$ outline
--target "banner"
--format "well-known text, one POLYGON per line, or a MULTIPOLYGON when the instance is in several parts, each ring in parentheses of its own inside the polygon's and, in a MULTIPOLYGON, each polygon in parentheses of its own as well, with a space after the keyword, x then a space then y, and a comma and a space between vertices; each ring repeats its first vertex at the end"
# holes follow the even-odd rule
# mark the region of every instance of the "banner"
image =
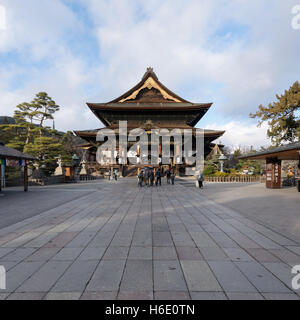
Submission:
POLYGON ((6 166, 9 167, 18 167, 19 165, 19 160, 10 159, 6 159, 6 166))
POLYGON ((8 159, 7 158, 5 159, 1 159, 1 164, 8 167, 20 167, 18 166, 22 167, 25 166, 25 160, 8 159))

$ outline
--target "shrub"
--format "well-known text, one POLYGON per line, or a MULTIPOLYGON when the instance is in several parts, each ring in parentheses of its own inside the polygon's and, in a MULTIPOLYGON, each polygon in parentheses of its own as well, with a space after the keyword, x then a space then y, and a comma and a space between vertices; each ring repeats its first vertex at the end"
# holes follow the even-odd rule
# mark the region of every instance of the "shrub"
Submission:
POLYGON ((230 176, 236 176, 240 175, 240 174, 236 169, 232 168, 230 170, 230 176))
POLYGON ((230 174, 228 174, 224 172, 216 171, 218 172, 215 172, 214 176, 219 177, 225 177, 229 175, 230 174))
POLYGON ((209 165, 205 166, 205 167, 203 171, 203 175, 206 176, 212 176, 214 175, 216 171, 214 167, 215 166, 209 165))

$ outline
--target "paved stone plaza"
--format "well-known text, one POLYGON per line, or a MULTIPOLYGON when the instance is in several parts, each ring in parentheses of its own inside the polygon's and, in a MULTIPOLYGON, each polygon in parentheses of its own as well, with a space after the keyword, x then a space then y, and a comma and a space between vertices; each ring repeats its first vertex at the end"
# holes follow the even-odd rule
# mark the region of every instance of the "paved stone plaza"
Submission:
POLYGON ((31 189, 27 195, 9 190, 0 200, 0 217, 6 214, 13 214, 14 223, 7 221, 0 231, 0 265, 4 265, 7 271, 7 290, 0 290, 0 299, 299 299, 300 290, 294 293, 291 287, 291 266, 300 263, 300 239, 280 233, 224 205, 215 202, 205 196, 205 190, 196 189, 192 183, 178 181, 175 186, 164 184, 160 187, 138 189, 136 179, 126 179, 116 182, 100 181, 87 184, 65 185, 31 189), (14 207, 18 209, 22 218, 22 211, 32 210, 33 214, 29 213, 18 222, 13 213, 14 207), (40 201, 45 201, 47 205, 41 205, 40 201), (18 194, 21 199, 18 205, 18 194), (53 200, 54 206, 49 207, 53 200))

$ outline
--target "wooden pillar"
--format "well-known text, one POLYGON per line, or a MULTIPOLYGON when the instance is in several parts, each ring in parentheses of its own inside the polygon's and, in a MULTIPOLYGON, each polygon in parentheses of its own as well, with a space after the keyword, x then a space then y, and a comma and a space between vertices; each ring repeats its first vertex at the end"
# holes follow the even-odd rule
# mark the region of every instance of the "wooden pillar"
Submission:
POLYGON ((177 145, 176 146, 176 156, 179 156, 180 154, 180 148, 179 147, 181 146, 177 145))
POLYGON ((27 162, 25 159, 24 172, 24 191, 27 192, 28 190, 28 171, 27 162))
POLYGON ((266 186, 267 188, 276 189, 280 189, 281 187, 281 160, 279 160, 276 158, 267 158, 266 161, 266 186))

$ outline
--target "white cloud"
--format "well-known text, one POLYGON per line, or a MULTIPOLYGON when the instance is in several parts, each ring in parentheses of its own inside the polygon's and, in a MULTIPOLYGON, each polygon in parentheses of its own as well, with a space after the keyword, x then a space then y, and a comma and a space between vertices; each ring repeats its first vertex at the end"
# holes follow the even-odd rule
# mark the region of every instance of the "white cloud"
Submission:
POLYGON ((6 28, 6 11, 4 6, 0 5, 0 31, 5 30, 6 28))
POLYGON ((51 57, 55 58, 59 54, 64 42, 64 37, 67 31, 71 31, 73 27, 79 24, 74 13, 59 0, 42 0, 44 1, 30 0, 23 1, 15 0, 4 0, 3 3, 6 13, 6 21, 7 27, 5 32, 1 34, 0 41, 0 51, 4 52, 9 50, 13 50, 19 52, 25 51, 30 54, 30 58, 41 59, 45 57, 51 57))
POLYGON ((57 128, 65 130, 94 128, 101 125, 85 105, 85 101, 100 102, 111 100, 136 84, 145 71, 147 66, 153 66, 160 80, 180 95, 189 100, 198 102, 217 101, 212 111, 220 116, 227 115, 234 119, 241 118, 245 121, 240 127, 236 119, 228 124, 216 123, 216 127, 227 130, 228 143, 235 145, 236 131, 243 132, 239 137, 240 143, 251 145, 251 140, 259 136, 261 141, 265 138, 265 134, 247 121, 250 111, 255 111, 260 103, 265 104, 272 101, 276 93, 280 93, 295 81, 300 73, 299 55, 300 45, 300 32, 291 28, 291 8, 295 4, 294 0, 273 0, 271 5, 269 0, 191 0, 187 1, 171 0, 150 0, 146 1, 116 0, 80 0, 76 1, 48 0, 3 0, 7 15, 7 31, 0 33, 0 53, 23 54, 23 61, 27 57, 37 65, 23 65, 7 66, 0 62, 0 114, 12 114, 14 106, 21 102, 31 100, 36 92, 45 90, 63 107, 57 115, 57 128), (89 35, 95 37, 99 45, 99 53, 101 60, 90 63, 88 49, 85 56, 79 56, 73 51, 68 42, 68 36, 86 28, 84 24, 66 3, 80 3, 87 8, 91 22, 89 26, 89 35), (15 78, 22 78, 24 74, 30 75, 25 83, 12 89, 9 85, 15 78), (42 60, 49 66, 41 71, 39 64, 42 60), (242 131, 251 128, 248 133, 242 131))
POLYGON ((232 121, 227 123, 220 125, 212 123, 207 125, 204 129, 226 130, 225 134, 221 138, 216 141, 217 143, 224 144, 232 149, 236 149, 240 147, 249 147, 253 146, 253 147, 258 149, 262 146, 268 146, 271 144, 269 139, 267 139, 267 125, 263 124, 260 128, 255 124, 250 124, 247 122, 238 122, 232 121))
POLYGON ((98 71, 94 73, 86 67, 87 63, 73 52, 68 43, 68 36, 82 30, 83 26, 78 20, 75 13, 60 0, 47 0, 43 1, 29 0, 22 2, 15 0, 4 1, 7 14, 7 30, 0 34, 0 54, 9 53, 17 57, 15 64, 2 64, 0 56, 0 115, 12 115, 16 105, 25 101, 31 101, 37 92, 46 91, 61 106, 61 110, 56 114, 56 128, 63 130, 83 129, 90 125, 100 126, 99 121, 90 113, 85 104, 86 100, 86 93, 84 88, 93 82, 98 71), (22 85, 16 85, 21 80, 22 85))
POLYGON ((267 103, 274 98, 275 93, 281 92, 295 81, 300 71, 300 66, 297 62, 300 46, 299 35, 290 27, 292 0, 284 1, 274 0, 270 6, 269 1, 221 1, 212 0, 206 1, 191 0, 187 2, 168 0, 162 1, 154 0, 145 2, 119 1, 107 1, 87 0, 88 6, 93 17, 104 63, 100 69, 100 74, 105 75, 105 83, 103 83, 107 97, 112 97, 136 83, 138 76, 143 74, 146 66, 153 65, 161 80, 185 97, 187 83, 197 86, 192 95, 185 98, 198 101, 202 99, 214 101, 216 96, 207 94, 203 84, 208 83, 213 87, 219 85, 214 94, 222 96, 223 105, 219 112, 248 116, 249 112, 255 110, 260 103, 267 103), (219 45, 213 34, 222 31, 228 21, 234 24, 244 26, 246 31, 238 37, 231 39, 229 35, 240 30, 231 30, 224 35, 226 45, 219 45))

